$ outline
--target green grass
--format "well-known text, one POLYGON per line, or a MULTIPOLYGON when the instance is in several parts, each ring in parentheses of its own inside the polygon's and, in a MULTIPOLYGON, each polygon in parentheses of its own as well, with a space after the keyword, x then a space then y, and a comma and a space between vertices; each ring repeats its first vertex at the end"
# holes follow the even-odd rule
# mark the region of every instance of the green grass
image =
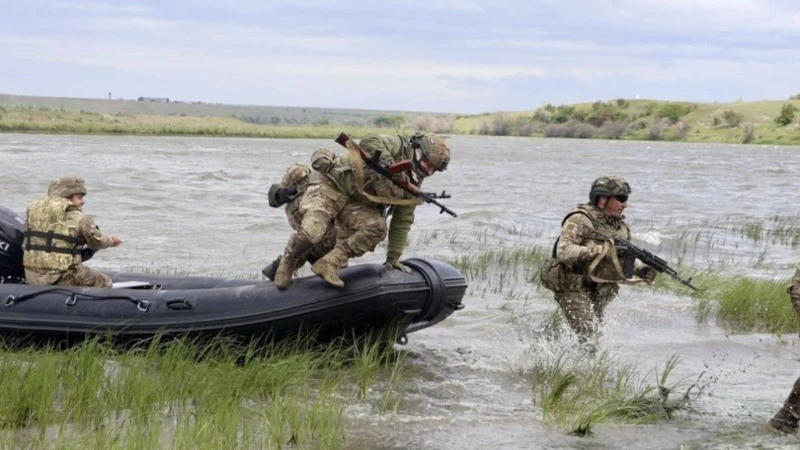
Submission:
POLYGON ((260 125, 248 123, 233 117, 197 116, 165 116, 134 114, 103 114, 85 111, 39 109, 7 106, 0 116, 0 132, 84 134, 112 134, 171 136, 210 136, 233 137, 282 138, 329 138, 343 131, 356 136, 372 133, 391 132, 392 130, 363 126, 333 125, 260 125))
POLYGON ((786 290, 788 279, 763 279, 719 273, 702 273, 695 276, 694 280, 700 291, 692 295, 698 300, 697 309, 698 321, 703 322, 714 316, 719 325, 733 332, 767 332, 779 335, 800 332, 800 320, 792 305, 786 290))
POLYGON ((682 382, 670 382, 669 378, 678 361, 676 355, 669 359, 661 369, 657 368, 641 377, 637 368, 630 365, 620 365, 606 354, 582 360, 577 356, 564 352, 552 361, 541 362, 532 369, 531 382, 534 396, 538 397, 545 422, 560 427, 569 433, 581 436, 591 435, 597 425, 603 423, 649 424, 670 420, 677 411, 691 409, 691 399, 699 393, 694 385, 687 385, 682 382), (647 382, 649 376, 655 382, 647 382))
POLYGON ((183 339, 162 342, 158 336, 148 345, 131 349, 120 349, 96 339, 66 350, 0 347, 0 376, 6 377, 0 388, 0 434, 5 448, 135 448, 216 449, 247 448, 344 448, 346 430, 342 419, 346 406, 353 402, 374 402, 380 411, 393 412, 402 393, 405 358, 394 356, 389 335, 382 334, 333 343, 321 348, 305 338, 266 346, 253 344, 246 346, 222 338, 203 344, 183 339), (371 401, 364 393, 379 390, 371 401))
MULTIPOLYGON (((450 114, 260 106, 174 103, 170 104, 114 100, 11 96, 0 95, 0 132, 92 134, 110 134, 287 138, 329 138, 342 130, 356 136, 372 133, 410 132, 417 130, 447 134, 481 134, 499 122, 508 123, 515 131, 510 134, 541 137, 544 124, 531 122, 538 105, 527 111, 504 112, 457 116, 450 114), (382 128, 374 126, 377 119, 395 116, 402 119, 396 127, 382 128), (268 124, 256 124, 246 121, 250 116, 268 124), (525 123, 535 125, 522 132, 519 124, 525 123)), ((720 103, 668 102, 649 100, 624 100, 626 107, 613 106, 625 114, 632 125, 621 139, 649 140, 647 126, 663 105, 681 103, 692 105, 693 110, 680 118, 680 122, 687 131, 681 135, 676 124, 668 124, 664 131, 662 140, 704 143, 742 143, 745 139, 745 124, 751 125, 754 131, 751 143, 766 145, 783 144, 800 145, 800 132, 797 119, 787 126, 778 126, 774 121, 784 104, 791 103, 800 108, 800 100, 720 103), (741 123, 733 128, 720 119, 725 111, 732 111, 741 116, 741 123)), ((580 111, 591 111, 593 103, 569 105, 580 111)), ((597 130, 594 138, 605 138, 604 132, 597 130)), ((606 102, 616 106, 616 101, 606 102)))
MULTIPOLYGON (((800 108, 800 101, 776 100, 772 101, 717 103, 704 103, 690 102, 697 107, 691 112, 679 119, 688 128, 685 138, 678 138, 675 125, 671 125, 666 128, 663 140, 669 140, 702 143, 743 143, 745 122, 752 124, 755 131, 752 144, 779 144, 800 145, 800 129, 798 129, 798 118, 790 125, 783 127, 776 125, 774 120, 780 113, 782 106, 788 102, 800 108), (730 127, 719 120, 724 111, 734 111, 742 116, 742 122, 736 127, 730 127)), ((487 128, 491 129, 493 123, 501 119, 506 122, 512 124, 516 122, 530 120, 538 106, 526 111, 475 114, 458 116, 453 130, 453 134, 480 134, 479 130, 487 128)), ((637 123, 644 127, 641 131, 630 131, 621 139, 636 140, 648 140, 646 127, 653 118, 653 113, 669 102, 653 100, 634 100, 624 99, 628 106, 621 110, 628 115, 635 130, 637 123)), ((578 110, 589 111, 594 102, 569 105, 578 110)), ((532 132, 531 136, 542 137, 543 132, 532 132)), ((605 138, 602 132, 597 132, 594 138, 605 138)))

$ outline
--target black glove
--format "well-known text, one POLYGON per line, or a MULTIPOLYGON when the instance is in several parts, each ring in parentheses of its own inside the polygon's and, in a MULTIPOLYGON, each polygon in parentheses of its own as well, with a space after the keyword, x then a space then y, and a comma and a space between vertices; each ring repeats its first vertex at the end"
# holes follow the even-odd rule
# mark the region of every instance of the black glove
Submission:
POLYGON ((283 187, 279 184, 273 184, 268 192, 269 203, 271 207, 279 207, 286 203, 290 202, 299 196, 297 185, 293 184, 287 187, 283 187))
POLYGON ((87 246, 84 246, 81 250, 81 258, 84 262, 92 258, 96 251, 87 246))
POLYGON ((648 284, 653 282, 658 272, 650 266, 644 266, 636 269, 636 275, 640 278, 646 280, 648 284))

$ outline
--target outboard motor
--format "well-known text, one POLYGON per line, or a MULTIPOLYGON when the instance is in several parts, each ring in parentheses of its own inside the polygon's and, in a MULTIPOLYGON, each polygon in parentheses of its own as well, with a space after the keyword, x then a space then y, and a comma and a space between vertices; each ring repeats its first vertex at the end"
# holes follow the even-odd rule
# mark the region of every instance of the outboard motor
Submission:
POLYGON ((22 247, 26 228, 25 219, 17 214, 13 211, 0 205, 0 283, 25 283, 25 277, 23 263, 23 251, 22 247))

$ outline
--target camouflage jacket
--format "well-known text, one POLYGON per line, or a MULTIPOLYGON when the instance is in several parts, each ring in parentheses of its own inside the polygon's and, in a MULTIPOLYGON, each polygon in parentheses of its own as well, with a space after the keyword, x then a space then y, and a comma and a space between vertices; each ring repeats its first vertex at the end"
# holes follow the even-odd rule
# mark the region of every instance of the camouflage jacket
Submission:
MULTIPOLYGON (((572 269, 573 273, 580 273, 585 272, 592 258, 590 242, 599 245, 603 243, 603 238, 599 236, 592 236, 591 230, 596 230, 609 236, 630 240, 630 230, 623 217, 615 218, 607 216, 602 210, 591 204, 579 204, 564 218, 560 235, 556 247, 556 257, 559 262, 572 269)), ((600 278, 611 280, 620 279, 619 275, 612 263, 606 258, 599 264, 594 272, 600 278)))
POLYGON ((25 268, 37 270, 64 271, 81 263, 81 249, 85 244, 94 250, 110 247, 113 242, 111 237, 101 232, 92 219, 68 199, 56 196, 47 196, 29 204, 27 211, 27 229, 23 247, 23 264, 25 268), (52 233, 52 237, 43 235, 52 233))
MULTIPOLYGON (((360 164, 364 175, 363 191, 374 196, 388 199, 387 204, 392 204, 392 200, 415 200, 414 196, 396 186, 388 179, 370 169, 360 159, 354 162, 352 154, 348 152, 336 158, 334 165, 328 176, 340 190, 356 201, 371 202, 362 195, 357 181, 355 164, 360 164)), ((381 152, 381 162, 388 165, 398 162, 412 159, 413 151, 407 139, 401 136, 389 135, 371 135, 360 140, 360 146, 371 156, 375 155, 377 151, 381 152)), ((416 204, 394 205, 389 228, 387 257, 399 259, 405 247, 410 229, 414 221, 416 204)), ((415 185, 422 185, 421 181, 415 185)))

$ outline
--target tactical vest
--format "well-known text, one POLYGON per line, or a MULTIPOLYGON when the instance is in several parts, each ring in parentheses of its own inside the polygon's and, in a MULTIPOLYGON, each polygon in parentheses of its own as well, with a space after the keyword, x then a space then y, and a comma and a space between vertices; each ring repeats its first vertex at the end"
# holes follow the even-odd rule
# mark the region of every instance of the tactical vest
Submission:
POLYGON ((67 211, 76 207, 69 199, 53 196, 47 196, 34 202, 28 207, 27 222, 27 230, 25 234, 23 264, 25 268, 64 271, 81 261, 81 249, 83 242, 78 234, 77 223, 70 227, 67 220, 67 211))
MULTIPOLYGON (((553 246, 551 258, 542 267, 540 277, 543 287, 556 292, 575 289, 581 284, 590 261, 579 263, 572 266, 567 266, 557 261, 557 249, 559 238, 557 238, 553 246)), ((561 223, 562 228, 567 220, 575 214, 580 214, 589 219, 594 229, 608 236, 630 239, 630 230, 622 219, 609 220, 600 210, 589 204, 579 204, 565 216, 561 223)), ((617 280, 622 281, 618 272, 611 261, 605 258, 596 267, 593 274, 597 277, 607 280, 617 280)), ((587 235, 586 240, 593 240, 598 243, 602 243, 603 238, 599 236, 595 238, 587 235)))
MULTIPOLYGON (((610 237, 620 237, 627 240, 630 239, 630 232, 629 228, 623 219, 611 219, 605 215, 602 211, 590 204, 579 204, 562 220, 562 227, 571 216, 575 214, 581 214, 590 219, 593 228, 598 231, 610 237)), ((607 257, 600 262, 594 272, 594 275, 600 278, 608 280, 620 280, 620 275, 610 260, 607 257)), ((602 236, 593 236, 589 232, 585 239, 594 241, 600 245, 603 241, 602 236)), ((573 268, 583 271, 588 262, 573 268)))

